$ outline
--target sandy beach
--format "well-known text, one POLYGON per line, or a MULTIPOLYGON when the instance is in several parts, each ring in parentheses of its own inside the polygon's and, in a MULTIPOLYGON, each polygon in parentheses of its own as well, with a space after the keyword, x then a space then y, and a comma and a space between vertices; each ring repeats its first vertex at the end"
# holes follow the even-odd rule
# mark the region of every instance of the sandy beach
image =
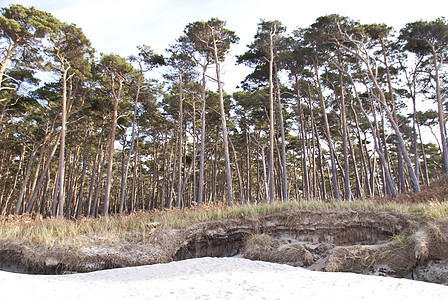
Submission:
POLYGON ((269 299, 446 299, 448 292, 448 286, 402 279, 344 273, 333 273, 315 272, 290 266, 237 258, 199 258, 163 264, 99 271, 90 273, 62 275, 30 275, 5 272, 0 272, 0 287, 5 298, 26 299, 91 299, 99 297, 103 299, 269 299))

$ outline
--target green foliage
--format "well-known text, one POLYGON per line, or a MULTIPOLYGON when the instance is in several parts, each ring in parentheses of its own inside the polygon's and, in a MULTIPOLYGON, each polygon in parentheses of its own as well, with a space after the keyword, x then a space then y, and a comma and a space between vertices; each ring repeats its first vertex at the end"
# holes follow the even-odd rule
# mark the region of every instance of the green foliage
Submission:
POLYGON ((214 18, 213 18, 206 22, 200 21, 188 24, 185 29, 184 32, 192 44, 193 49, 205 56, 213 57, 214 46, 216 45, 219 59, 223 61, 225 56, 228 52, 232 43, 237 43, 239 39, 234 32, 225 28, 227 22, 214 18))
POLYGON ((430 54, 434 51, 435 52, 441 51, 446 52, 448 47, 448 22, 443 18, 439 18, 433 21, 420 21, 409 23, 400 31, 400 39, 406 42, 405 49, 421 55, 430 54))
POLYGON ((49 33, 56 32, 59 28, 59 21, 50 14, 46 12, 40 11, 33 7, 27 8, 21 5, 10 5, 9 7, 1 9, 0 24, 1 31, 0 36, 9 39, 12 43, 16 43, 23 45, 33 40, 45 37, 49 33))

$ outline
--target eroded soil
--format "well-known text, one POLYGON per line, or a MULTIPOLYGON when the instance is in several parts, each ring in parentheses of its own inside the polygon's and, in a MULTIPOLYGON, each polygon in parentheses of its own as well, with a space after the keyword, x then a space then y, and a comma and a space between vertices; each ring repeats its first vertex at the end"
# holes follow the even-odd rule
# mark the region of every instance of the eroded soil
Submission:
POLYGON ((72 272, 85 272, 110 268, 145 265, 199 257, 214 256, 218 257, 240 255, 247 258, 282 263, 304 267, 314 270, 351 272, 411 278, 439 283, 448 284, 448 225, 441 223, 428 223, 413 215, 387 212, 352 211, 296 211, 278 213, 257 218, 241 216, 237 219, 215 221, 202 223, 182 229, 175 229, 149 224, 151 229, 144 233, 130 233, 128 237, 114 244, 102 244, 100 236, 97 241, 76 249, 60 249, 57 245, 49 250, 21 243, 0 243, 0 269, 18 272, 40 274, 58 274, 72 272))

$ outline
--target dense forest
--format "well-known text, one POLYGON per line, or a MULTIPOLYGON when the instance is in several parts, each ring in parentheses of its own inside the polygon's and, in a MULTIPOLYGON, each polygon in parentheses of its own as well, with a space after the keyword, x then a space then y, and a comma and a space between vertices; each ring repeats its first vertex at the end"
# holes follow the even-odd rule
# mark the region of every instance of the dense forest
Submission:
POLYGON ((222 20, 214 19, 188 24, 179 38, 162 54, 156 54, 147 44, 136 47, 136 55, 97 54, 80 27, 56 19, 49 13, 17 5, 1 8, 0 25, 0 215, 31 213, 72 218, 157 209, 182 208, 206 204, 223 204, 227 205, 313 199, 345 201, 382 196, 396 197, 405 192, 418 193, 430 180, 448 172, 448 149, 446 133, 447 87, 448 22, 442 18, 431 21, 415 21, 398 30, 383 24, 362 24, 344 16, 330 15, 321 17, 308 27, 287 31, 280 21, 260 20, 254 37, 246 52, 237 57, 237 63, 249 66, 252 70, 233 94, 227 94, 223 88, 220 71, 238 37, 222 20), (151 78, 158 67, 165 72, 163 81, 151 78), (429 130, 433 136, 421 135, 429 130))

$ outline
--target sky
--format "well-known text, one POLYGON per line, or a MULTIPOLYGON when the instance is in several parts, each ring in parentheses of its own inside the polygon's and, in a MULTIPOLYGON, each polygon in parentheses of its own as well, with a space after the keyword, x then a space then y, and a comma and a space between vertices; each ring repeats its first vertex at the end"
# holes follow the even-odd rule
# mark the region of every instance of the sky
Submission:
MULTIPOLYGON (((298 27, 306 27, 312 24, 318 17, 333 13, 337 13, 364 23, 384 23, 398 30, 408 22, 420 20, 433 20, 438 17, 448 16, 448 1, 438 0, 413 1, 393 0, 377 0, 372 2, 340 0, 295 0, 181 0, 26 0, 8 1, 0 0, 0 8, 12 4, 21 4, 28 7, 32 6, 51 13, 61 21, 75 24, 81 28, 98 53, 115 53, 125 57, 137 54, 137 46, 145 44, 161 54, 181 36, 186 25, 196 21, 206 21, 214 17, 227 21, 227 28, 236 32, 240 39, 239 44, 232 47, 231 52, 233 56, 243 54, 254 37, 259 19, 280 20, 291 31, 298 27)), ((233 90, 250 70, 243 66, 235 66, 235 58, 230 57, 222 67, 224 73, 223 80, 227 85, 226 90, 233 90)))

